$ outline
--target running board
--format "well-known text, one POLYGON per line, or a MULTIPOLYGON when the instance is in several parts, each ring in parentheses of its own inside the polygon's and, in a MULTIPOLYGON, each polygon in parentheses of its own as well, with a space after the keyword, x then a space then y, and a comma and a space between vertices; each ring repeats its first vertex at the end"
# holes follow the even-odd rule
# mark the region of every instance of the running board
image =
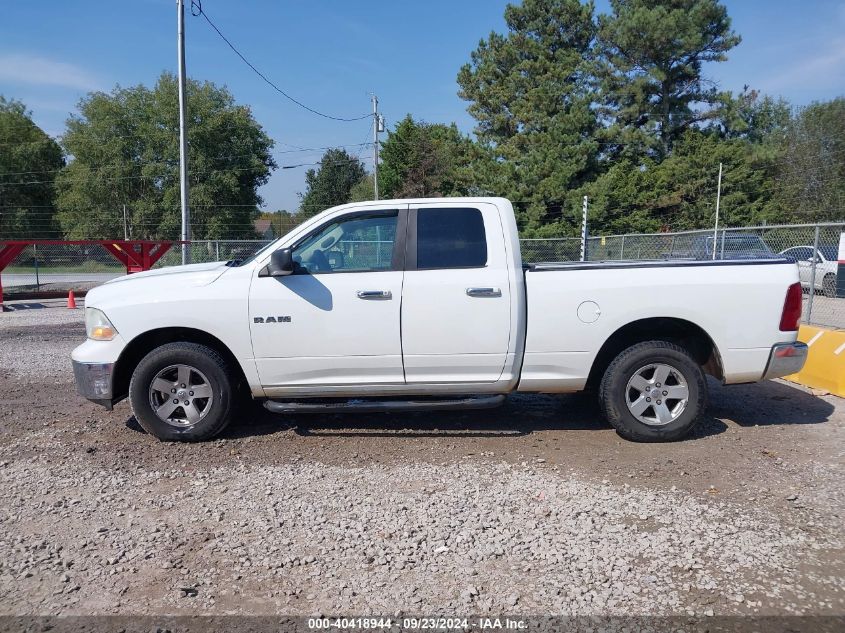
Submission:
POLYGON ((457 399, 409 400, 397 400, 355 399, 339 400, 334 402, 282 401, 267 400, 264 404, 265 408, 274 413, 326 413, 349 412, 396 412, 442 410, 465 410, 495 408, 505 401, 505 395, 498 394, 489 396, 468 397, 457 399))

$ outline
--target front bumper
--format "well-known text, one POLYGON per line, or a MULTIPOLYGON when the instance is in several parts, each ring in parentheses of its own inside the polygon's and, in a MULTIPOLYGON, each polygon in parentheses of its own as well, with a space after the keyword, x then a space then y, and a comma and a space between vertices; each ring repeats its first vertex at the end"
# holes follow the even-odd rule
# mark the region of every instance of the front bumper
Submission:
POLYGON ((808 345, 802 342, 797 341, 792 343, 780 343, 773 346, 769 358, 763 377, 764 380, 785 376, 799 372, 803 367, 808 355, 808 345))
POLYGON ((122 353, 127 345, 119 334, 109 341, 96 341, 87 339, 72 351, 71 357, 77 390, 80 395, 111 410, 114 403, 121 400, 125 394, 116 394, 114 378, 115 368, 122 353))
POLYGON ((114 363, 86 363, 73 360, 73 370, 78 393, 87 399, 102 405, 111 410, 113 402, 113 384, 114 363))

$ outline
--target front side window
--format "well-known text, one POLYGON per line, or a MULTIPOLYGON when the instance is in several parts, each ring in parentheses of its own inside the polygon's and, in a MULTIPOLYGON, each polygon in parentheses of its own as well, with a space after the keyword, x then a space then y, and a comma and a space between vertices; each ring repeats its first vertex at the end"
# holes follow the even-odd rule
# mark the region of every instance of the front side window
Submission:
POLYGON ((328 224, 302 241, 293 249, 293 258, 297 265, 297 273, 308 274, 347 272, 385 271, 391 269, 394 247, 396 239, 397 212, 393 211, 376 215, 356 215, 352 217, 342 218, 328 224))
POLYGON ((466 208, 426 208, 417 210, 417 269, 484 267, 487 262, 487 244, 482 214, 478 209, 466 208))

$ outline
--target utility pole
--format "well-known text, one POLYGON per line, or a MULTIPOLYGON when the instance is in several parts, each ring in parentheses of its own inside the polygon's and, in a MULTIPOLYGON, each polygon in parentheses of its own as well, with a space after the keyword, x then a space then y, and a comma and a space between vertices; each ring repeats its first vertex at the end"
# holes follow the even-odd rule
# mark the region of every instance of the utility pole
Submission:
POLYGON ((384 124, 383 119, 378 113, 378 100, 377 96, 372 94, 373 118, 373 147, 374 169, 373 173, 374 183, 374 199, 379 200, 378 177, 379 145, 379 132, 384 131, 384 124))
POLYGON ((181 231, 182 249, 182 264, 189 264, 191 260, 191 254, 189 246, 186 242, 190 239, 190 217, 188 203, 189 192, 187 175, 188 171, 188 157, 186 121, 187 117, 186 108, 186 87, 184 24, 184 0, 177 0, 177 23, 178 37, 177 41, 178 63, 179 117, 180 139, 180 194, 182 227, 181 231))
POLYGON ((720 161, 719 168, 717 189, 716 212, 716 216, 714 230, 712 259, 715 260, 716 256, 718 230, 720 206, 721 181, 722 177, 722 164, 720 161))
POLYGON ((588 203, 588 198, 585 194, 583 198, 582 220, 581 237, 581 242, 580 261, 585 262, 588 256, 587 249, 588 230, 587 225, 588 203))

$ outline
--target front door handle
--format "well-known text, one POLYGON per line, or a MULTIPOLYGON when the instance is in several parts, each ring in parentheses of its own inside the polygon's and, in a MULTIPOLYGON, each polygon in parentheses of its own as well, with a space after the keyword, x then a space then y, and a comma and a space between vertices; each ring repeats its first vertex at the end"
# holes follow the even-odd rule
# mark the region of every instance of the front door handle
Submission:
POLYGON ((500 288, 492 287, 471 287, 466 289, 466 294, 471 297, 501 297, 502 293, 500 288))
POLYGON ((368 300, 385 300, 392 299, 392 292, 388 290, 389 291, 373 290, 359 290, 357 293, 358 298, 368 300))

